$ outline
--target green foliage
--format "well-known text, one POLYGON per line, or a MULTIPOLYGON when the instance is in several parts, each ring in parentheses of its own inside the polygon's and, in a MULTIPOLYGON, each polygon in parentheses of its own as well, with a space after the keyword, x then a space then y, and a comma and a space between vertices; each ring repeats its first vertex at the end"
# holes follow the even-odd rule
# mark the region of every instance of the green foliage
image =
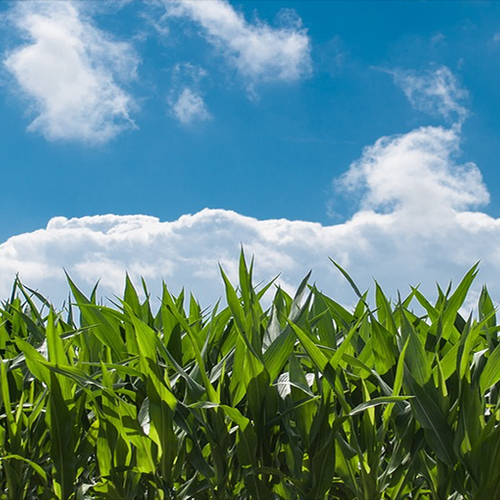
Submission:
POLYGON ((263 499, 302 500, 500 499, 500 346, 494 304, 484 288, 477 309, 478 319, 462 317, 460 312, 477 270, 475 265, 454 292, 440 292, 434 306, 415 288, 407 299, 392 303, 376 284, 376 307, 373 311, 345 271, 337 266, 353 286, 360 302, 350 311, 303 281, 293 299, 278 287, 270 308, 264 311, 260 300, 269 286, 259 289, 252 285, 252 269, 241 255, 238 288, 234 287, 222 270, 228 307, 204 312, 194 298, 173 297, 165 285, 159 308, 154 314, 149 296, 142 301, 127 276, 124 298, 113 308, 97 304, 94 291, 88 299, 68 277, 74 303, 58 313, 45 299, 16 280, 11 298, 0 307, 0 500, 166 499, 189 500, 263 499), (426 315, 412 313, 412 303, 426 315))

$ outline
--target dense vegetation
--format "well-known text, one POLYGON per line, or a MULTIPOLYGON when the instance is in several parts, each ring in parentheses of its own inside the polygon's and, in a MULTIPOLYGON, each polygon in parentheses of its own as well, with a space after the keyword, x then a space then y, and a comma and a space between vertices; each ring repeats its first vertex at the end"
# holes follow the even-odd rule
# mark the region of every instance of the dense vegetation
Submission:
POLYGON ((482 292, 474 317, 465 318, 459 313, 477 269, 472 268, 454 292, 439 290, 434 306, 414 288, 408 297, 391 304, 377 285, 376 306, 372 309, 351 281, 360 301, 350 311, 303 280, 294 299, 277 287, 271 307, 264 311, 259 301, 271 284, 261 289, 252 286, 251 273, 242 256, 237 291, 222 272, 228 307, 203 312, 194 298, 173 297, 165 286, 159 310, 153 314, 150 298, 141 301, 128 278, 123 298, 110 308, 98 304, 94 293, 87 299, 69 279, 74 302, 58 313, 42 296, 16 281, 12 296, 0 309, 0 499, 286 499, 468 499, 487 500, 500 498, 500 348, 494 306, 485 288, 482 292))

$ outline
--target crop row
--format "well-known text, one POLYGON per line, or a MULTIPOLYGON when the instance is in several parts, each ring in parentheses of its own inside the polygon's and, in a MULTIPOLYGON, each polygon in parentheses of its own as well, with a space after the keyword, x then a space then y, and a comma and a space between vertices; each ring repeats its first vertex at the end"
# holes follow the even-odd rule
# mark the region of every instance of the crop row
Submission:
POLYGON ((194 297, 173 296, 164 285, 160 305, 154 313, 144 282, 145 298, 141 299, 127 277, 123 298, 110 307, 97 303, 96 290, 87 298, 68 277, 74 301, 58 312, 38 293, 16 281, 11 298, 0 307, 0 500, 162 499, 195 500, 263 499, 304 500, 500 499, 500 350, 495 308, 485 288, 481 293, 475 313, 465 319, 460 312, 476 273, 476 266, 469 271, 454 291, 438 289, 438 298, 433 305, 415 288, 408 296, 391 302, 376 284, 374 308, 342 269, 358 297, 357 305, 349 310, 303 280, 293 298, 272 283, 260 288, 252 285, 252 269, 241 255, 238 288, 234 288, 222 270, 227 304, 203 311, 194 297), (261 297, 275 289, 271 307, 263 309, 261 297))

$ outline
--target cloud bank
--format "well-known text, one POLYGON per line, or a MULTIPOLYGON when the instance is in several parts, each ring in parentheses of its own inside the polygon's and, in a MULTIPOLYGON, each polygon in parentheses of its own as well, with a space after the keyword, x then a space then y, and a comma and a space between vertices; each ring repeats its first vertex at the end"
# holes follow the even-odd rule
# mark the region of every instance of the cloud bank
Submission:
POLYGON ((46 1, 42 2, 18 2, 10 13, 10 20, 27 42, 9 53, 4 61, 4 66, 16 80, 18 91, 27 98, 31 109, 36 116, 27 130, 39 132, 50 140, 74 140, 93 143, 106 142, 123 130, 135 127, 130 115, 134 99, 117 83, 134 77, 139 60, 130 44, 113 40, 105 33, 94 26, 77 7, 77 2, 46 1))
POLYGON ((362 288, 373 287, 372 277, 376 278, 394 298, 397 290, 408 291, 408 285, 422 284, 423 292, 432 292, 436 280, 446 285, 450 277, 457 281, 474 262, 482 260, 479 282, 487 282, 495 297, 500 297, 500 221, 476 209, 488 201, 489 196, 476 164, 458 164, 459 134, 458 128, 422 127, 406 134, 382 138, 366 149, 363 154, 338 181, 338 188, 360 194, 360 207, 352 218, 341 224, 325 226, 312 222, 281 220, 259 220, 226 210, 205 210, 193 215, 186 215, 173 222, 162 222, 153 217, 108 215, 70 219, 59 217, 52 219, 45 229, 13 237, 0 246, 0 296, 7 296, 14 274, 19 271, 22 281, 47 293, 53 301, 62 301, 67 293, 62 267, 87 290, 101 277, 101 294, 111 297, 122 290, 125 270, 137 281, 141 275, 150 283, 153 293, 158 293, 163 278, 175 294, 184 286, 193 291, 204 305, 213 304, 223 292, 217 269, 220 262, 234 279, 241 243, 247 254, 256 256, 256 280, 268 280, 281 271, 282 285, 291 292, 310 268, 314 270, 313 278, 320 288, 347 304, 353 301, 353 293, 328 260, 329 256, 347 268, 362 288))

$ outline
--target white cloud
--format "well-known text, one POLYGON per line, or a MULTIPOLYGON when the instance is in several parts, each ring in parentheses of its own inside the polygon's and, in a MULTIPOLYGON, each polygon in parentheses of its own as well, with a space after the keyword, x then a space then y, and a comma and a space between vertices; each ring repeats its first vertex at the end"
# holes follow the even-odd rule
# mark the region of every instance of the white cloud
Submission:
POLYGON ((310 57, 311 45, 306 29, 302 28, 300 19, 295 12, 289 9, 282 11, 279 17, 280 26, 274 28, 262 22, 250 23, 225 0, 167 0, 165 3, 169 17, 188 17, 199 25, 207 39, 227 57, 245 79, 250 87, 259 82, 266 81, 293 81, 309 75, 311 71, 311 61, 310 57))
POLYGON ((484 204, 489 201, 489 195, 482 182, 480 172, 474 164, 457 165, 454 159, 459 153, 459 132, 457 128, 446 129, 441 127, 423 127, 406 134, 381 138, 372 146, 365 148, 361 159, 353 163, 348 171, 339 179, 337 186, 348 191, 362 192, 362 208, 366 210, 389 210, 403 214, 414 221, 430 218, 445 218, 460 210, 484 204))
POLYGON ((436 69, 423 72, 418 72, 411 70, 406 71, 402 70, 387 70, 393 77, 395 81, 403 90, 412 105, 418 110, 432 114, 441 116, 448 120, 455 121, 460 123, 467 117, 468 111, 462 104, 463 100, 467 98, 469 92, 462 88, 454 75, 445 65, 436 69))
POLYGON ((114 41, 105 33, 94 26, 79 10, 76 2, 64 1, 26 1, 16 3, 10 14, 10 19, 26 40, 25 44, 11 51, 4 60, 4 65, 16 80, 21 93, 28 97, 37 116, 27 129, 40 132, 49 140, 72 140, 95 143, 106 142, 125 129, 136 127, 130 117, 134 99, 116 82, 134 77, 139 60, 128 43, 114 41))
POLYGON ((172 115, 182 124, 187 125, 197 121, 206 121, 211 119, 212 117, 203 98, 202 93, 200 89, 202 80, 207 76, 205 69, 188 62, 176 64, 172 70, 171 85, 171 89, 169 93, 168 101, 172 115))
POLYGON ((362 156, 339 181, 343 189, 362 192, 361 205, 357 213, 345 223, 328 226, 303 221, 275 220, 258 220, 225 210, 205 210, 193 215, 186 215, 173 222, 161 222, 155 217, 110 215, 69 219, 53 218, 45 229, 12 237, 0 246, 0 296, 7 297, 9 284, 18 270, 26 284, 38 288, 57 302, 64 299, 66 292, 62 267, 87 290, 101 277, 101 292, 110 297, 122 289, 126 269, 137 282, 140 275, 146 278, 154 293, 158 293, 161 279, 165 279, 176 294, 184 285, 199 297, 204 305, 212 304, 223 293, 216 263, 221 263, 235 279, 240 243, 244 245, 247 254, 256 256, 256 280, 268 279, 282 271, 281 281, 291 292, 310 268, 314 270, 313 278, 321 288, 344 303, 352 303, 353 295, 345 281, 327 260, 329 255, 349 270, 362 288, 373 287, 372 277, 376 278, 394 298, 397 290, 408 291, 408 285, 421 283, 424 293, 433 292, 435 280, 445 285, 451 277, 456 282, 471 265, 481 258, 482 273, 477 283, 487 282, 496 298, 500 298, 500 220, 472 209, 488 201, 488 194, 477 168, 474 164, 458 165, 454 159, 458 153, 459 133, 456 128, 424 127, 406 134, 381 139, 365 150, 362 156))
POLYGON ((209 120, 211 116, 202 97, 197 93, 191 89, 186 87, 182 91, 176 100, 172 101, 171 104, 172 111, 175 117, 183 124, 189 124, 195 121, 204 121, 209 120))

